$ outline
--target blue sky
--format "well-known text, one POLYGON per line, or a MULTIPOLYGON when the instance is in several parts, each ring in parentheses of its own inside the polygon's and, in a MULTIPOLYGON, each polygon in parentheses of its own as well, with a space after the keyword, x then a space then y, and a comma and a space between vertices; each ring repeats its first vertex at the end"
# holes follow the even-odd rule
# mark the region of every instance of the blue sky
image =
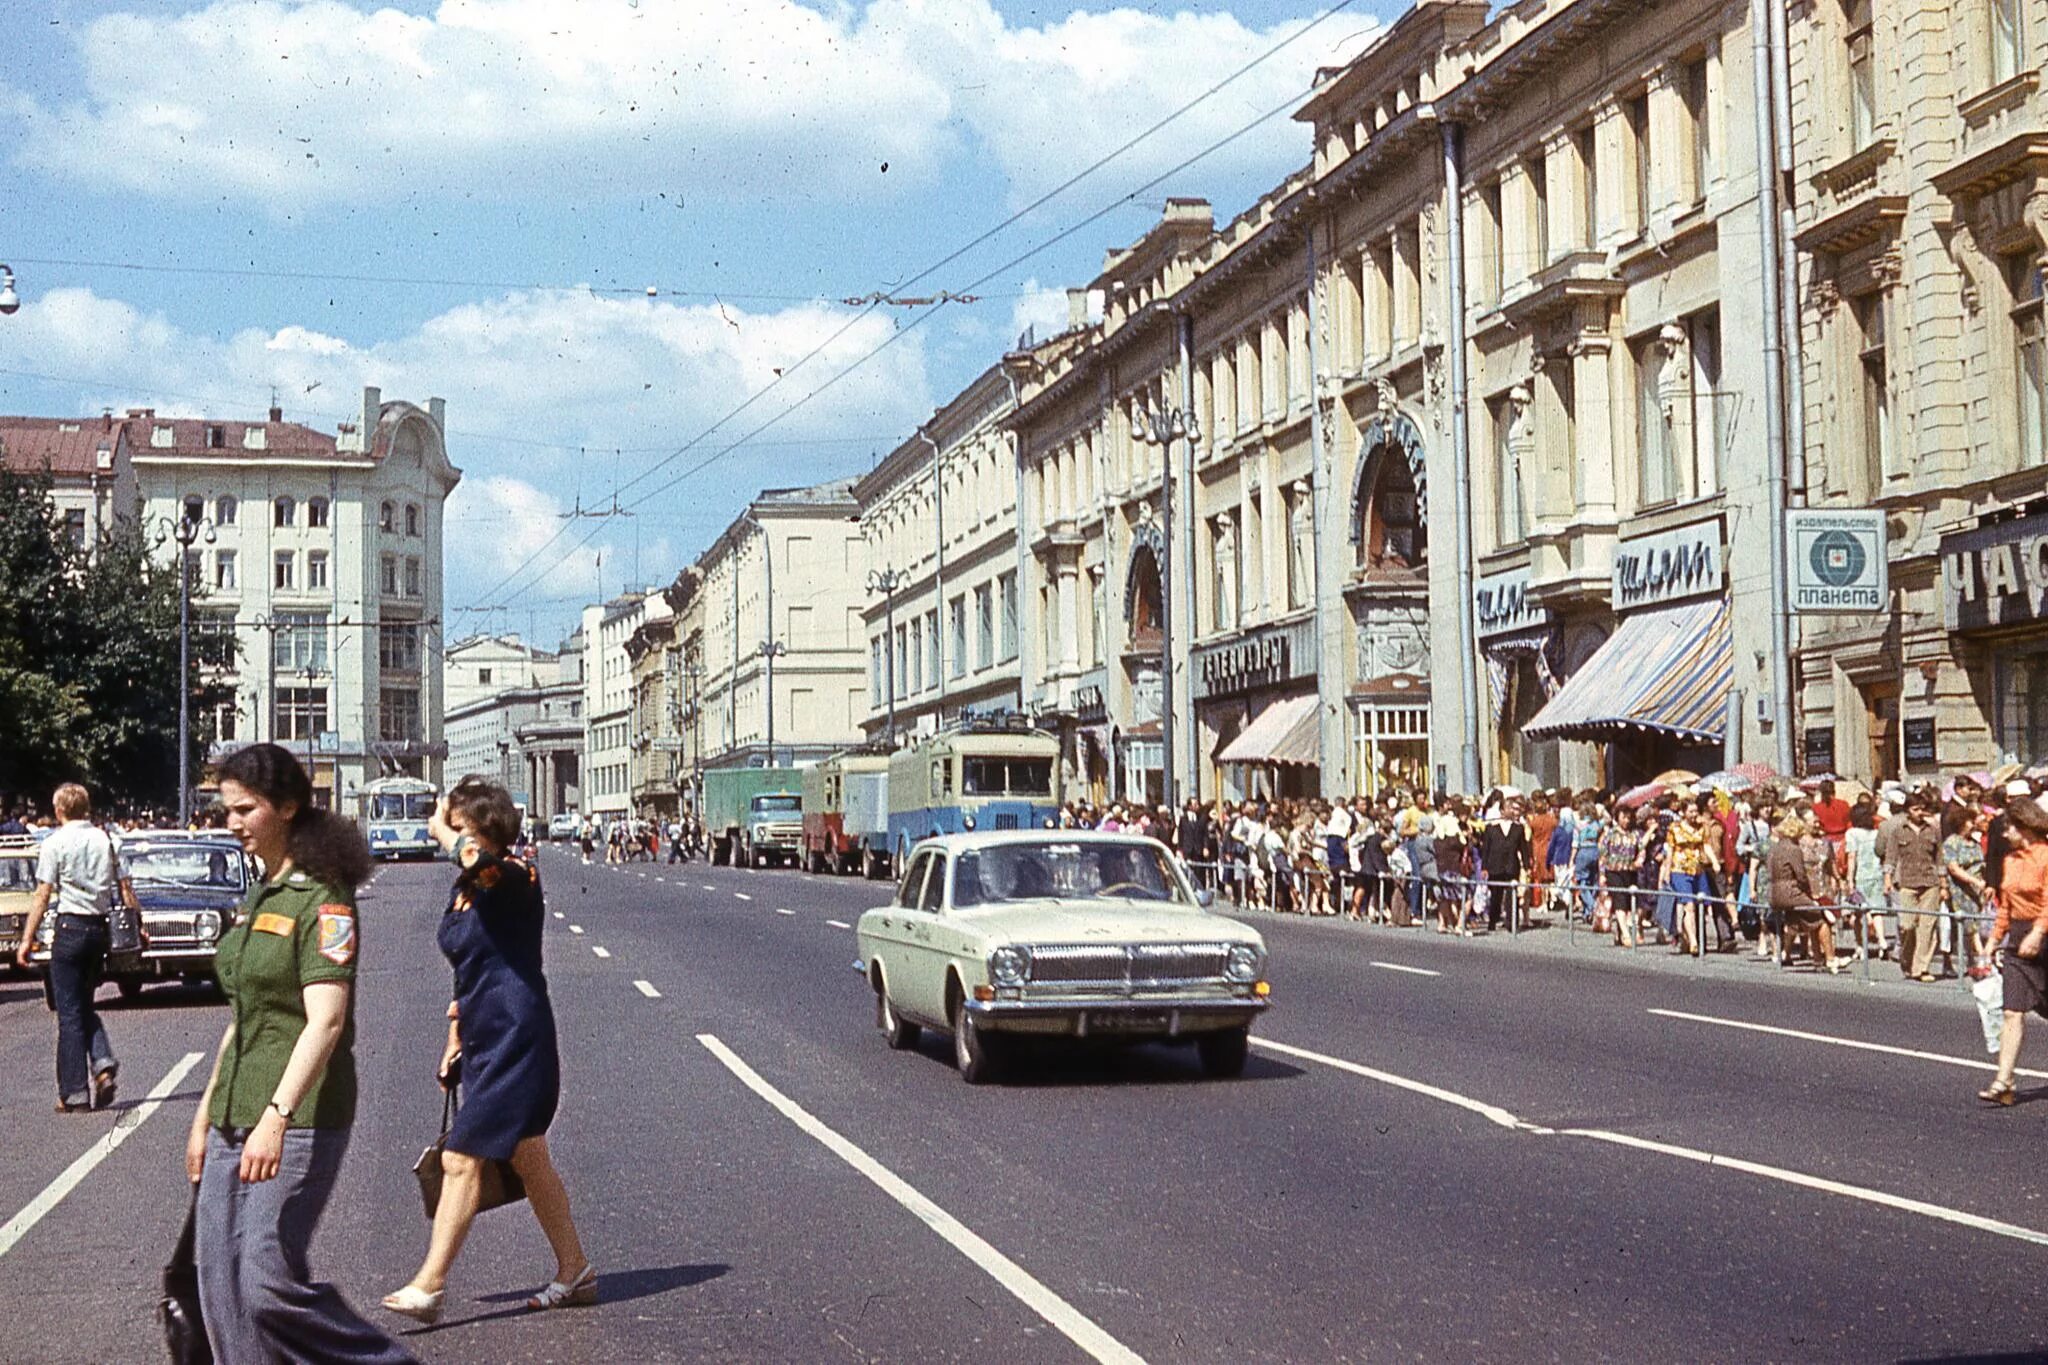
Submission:
POLYGON ((1026 261, 998 269, 1304 88, 1311 69, 1355 52, 1400 6, 1357 0, 1146 142, 909 291, 977 290, 982 301, 920 314, 837 302, 902 283, 1288 35, 1328 6, 1287 0, 1087 8, 980 0, 885 0, 828 7, 773 0, 694 5, 663 0, 472 0, 375 6, 365 0, 25 3, 14 5, 0 103, 17 135, 0 171, 0 259, 15 265, 25 307, 0 323, 0 411, 57 415, 131 406, 254 417, 277 395, 288 415, 331 430, 373 382, 395 397, 448 399, 451 454, 466 476, 449 509, 450 638, 487 625, 556 638, 600 581, 666 580, 732 517, 754 489, 860 472, 1033 323, 1064 317, 1058 289, 1094 275, 1104 250, 1142 233, 1168 193, 1207 195, 1225 217, 1308 155, 1305 130, 1282 116, 1026 261), (511 583, 505 576, 555 532, 570 505, 605 504, 617 488, 637 511, 566 556, 567 537, 511 583), (762 434, 678 483, 675 475, 787 410, 762 434), (688 453, 647 472, 757 392, 754 404, 688 453))

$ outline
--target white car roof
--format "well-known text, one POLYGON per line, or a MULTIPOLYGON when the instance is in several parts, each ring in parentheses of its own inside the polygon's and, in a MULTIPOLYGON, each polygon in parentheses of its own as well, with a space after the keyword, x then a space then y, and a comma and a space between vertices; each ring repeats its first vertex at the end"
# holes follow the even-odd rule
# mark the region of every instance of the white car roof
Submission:
POLYGON ((911 846, 911 852, 926 848, 937 848, 950 853, 992 847, 1041 844, 1146 845, 1164 850, 1163 844, 1150 837, 1132 833, 1050 828, 1027 829, 947 834, 921 840, 911 846))

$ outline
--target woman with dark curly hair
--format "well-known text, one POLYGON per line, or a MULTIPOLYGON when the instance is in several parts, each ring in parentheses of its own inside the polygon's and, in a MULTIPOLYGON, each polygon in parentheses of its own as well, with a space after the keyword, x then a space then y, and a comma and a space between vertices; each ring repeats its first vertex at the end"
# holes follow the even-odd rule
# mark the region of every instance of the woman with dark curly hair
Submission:
POLYGON ((2032 797, 2019 797, 2008 804, 2006 814, 2010 844, 1998 893, 1992 942, 1999 959, 2003 988, 2003 1011, 1999 1058, 1994 1080, 1978 1097, 1989 1103, 2010 1106, 2016 1102, 2016 1071, 2028 1013, 2048 1011, 2048 810, 2032 797))
POLYGON ((368 847, 355 823, 315 807, 307 773, 292 754, 274 744, 255 744, 234 753, 220 767, 220 790, 229 828, 262 866, 264 878, 251 889, 236 923, 217 944, 216 969, 232 1015, 191 1127, 186 1154, 187 1176, 198 1185, 195 1250, 203 1315, 214 1358, 226 1365, 257 1365, 276 1360, 348 1360, 353 1364, 411 1362, 413 1357, 352 1311, 333 1286, 311 1281, 306 1254, 347 1148, 357 1101, 353 989, 359 943, 354 893, 371 871, 368 847))
POLYGON ((425 1259, 411 1281, 382 1300, 389 1310, 431 1324, 440 1316, 446 1279, 478 1209, 483 1162, 507 1159, 517 1173, 558 1262, 553 1281, 525 1301, 529 1311, 595 1303, 597 1277, 581 1247, 565 1190, 545 1141, 559 1101, 560 1073, 555 1024, 542 965, 542 937, 546 911, 535 868, 507 851, 519 827, 517 810, 507 790, 478 777, 465 777, 445 797, 428 828, 459 864, 456 880, 437 938, 455 973, 455 995, 440 1073, 444 1087, 459 1084, 463 1103, 442 1145, 443 1186, 425 1259))

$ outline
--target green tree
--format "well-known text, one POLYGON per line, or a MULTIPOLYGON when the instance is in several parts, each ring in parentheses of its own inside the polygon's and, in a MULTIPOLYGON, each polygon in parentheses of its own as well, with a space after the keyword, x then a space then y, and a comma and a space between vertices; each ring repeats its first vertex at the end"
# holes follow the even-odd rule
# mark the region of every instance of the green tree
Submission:
MULTIPOLYGON (((82 780, 105 802, 175 807, 179 660, 179 588, 175 556, 152 558, 146 531, 126 520, 91 552, 71 540, 54 503, 48 476, 23 477, 0 469, 0 650, 0 790, 41 798, 59 781, 82 780)), ((231 695, 225 687, 196 680, 193 696, 192 771, 195 777, 211 735, 213 705, 231 695)))

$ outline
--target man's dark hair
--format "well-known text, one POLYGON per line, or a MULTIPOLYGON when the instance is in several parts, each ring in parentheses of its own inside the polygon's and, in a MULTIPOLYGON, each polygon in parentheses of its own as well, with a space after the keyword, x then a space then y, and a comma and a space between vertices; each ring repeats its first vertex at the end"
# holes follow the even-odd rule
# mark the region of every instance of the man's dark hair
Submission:
POLYGON ((461 779, 448 793, 450 813, 459 818, 466 829, 501 847, 510 847, 520 834, 520 820, 516 805, 505 788, 476 774, 461 779))
POLYGON ((288 829, 287 855, 295 867, 317 882, 351 892, 369 878, 372 862, 366 840, 354 821, 315 806, 310 778, 300 761, 287 750, 275 744, 257 743, 239 749, 220 765, 218 775, 220 782, 234 781, 275 807, 295 806, 288 829))

